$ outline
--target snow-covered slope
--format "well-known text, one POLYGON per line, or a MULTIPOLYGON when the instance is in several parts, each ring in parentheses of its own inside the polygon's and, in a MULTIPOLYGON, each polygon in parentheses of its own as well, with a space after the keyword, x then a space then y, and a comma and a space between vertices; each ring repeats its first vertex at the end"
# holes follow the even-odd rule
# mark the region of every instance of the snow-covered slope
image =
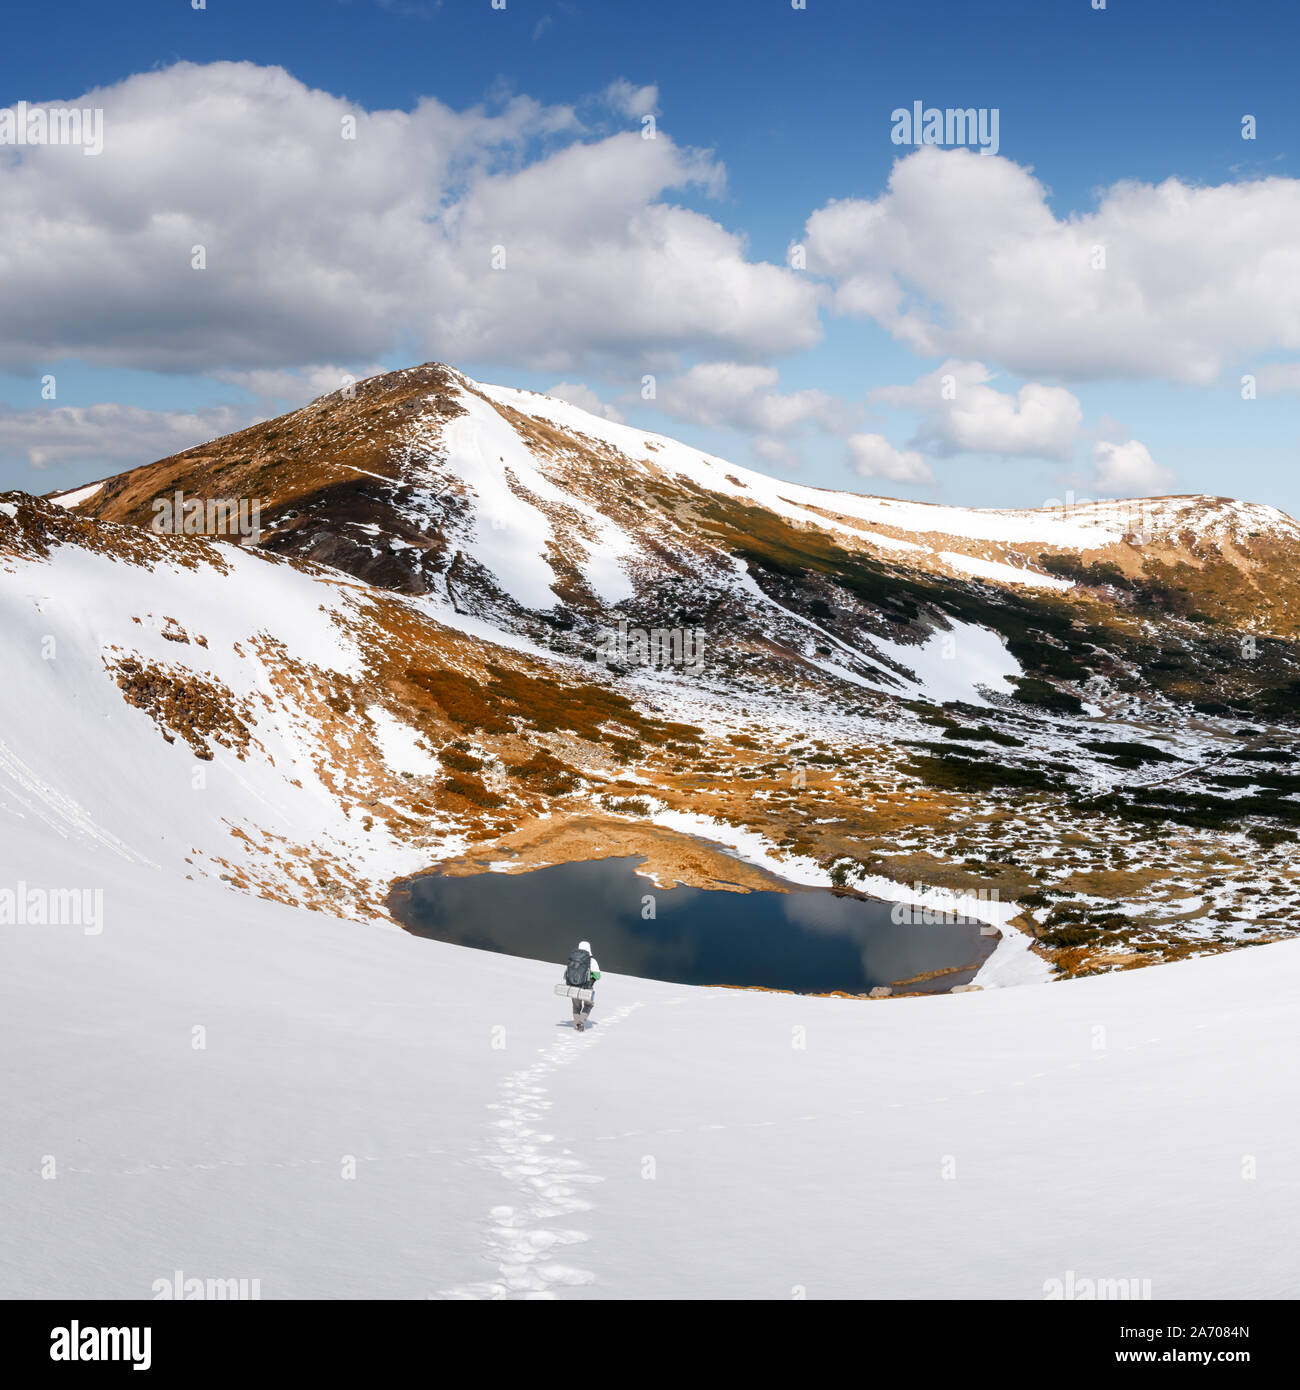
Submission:
MULTIPOLYGON (((322 724, 329 684, 356 677, 364 665, 362 646, 374 609, 357 587, 231 547, 179 541, 168 546, 57 545, 52 554, 0 555, 0 662, 8 677, 0 685, 0 832, 9 838, 20 824, 40 825, 69 846, 88 841, 108 844, 120 858, 174 879, 207 874, 298 901, 329 901, 322 866, 335 858, 347 876, 379 885, 424 861, 418 851, 398 843, 380 817, 372 834, 362 834, 347 789, 347 745, 333 744, 322 724)), ((346 735, 353 751, 365 747, 365 725, 346 735)))
POLYGON ((873 1004, 685 988, 611 976, 602 984, 593 1030, 575 1035, 550 992, 555 970, 235 896, 210 883, 184 884, 90 844, 64 844, 33 824, 5 834, 5 870, 102 884, 117 907, 99 937, 55 928, 0 927, 0 1205, 0 1296, 149 1298, 172 1277, 260 1280, 260 1297, 725 1297, 1042 1298, 1051 1279, 1149 1280, 1152 1297, 1296 1297, 1300 1284, 1278 1221, 1291 1204, 1296 1143, 1294 1069, 1277 1063, 1300 1047, 1300 947, 1291 944, 1063 985, 873 1004))

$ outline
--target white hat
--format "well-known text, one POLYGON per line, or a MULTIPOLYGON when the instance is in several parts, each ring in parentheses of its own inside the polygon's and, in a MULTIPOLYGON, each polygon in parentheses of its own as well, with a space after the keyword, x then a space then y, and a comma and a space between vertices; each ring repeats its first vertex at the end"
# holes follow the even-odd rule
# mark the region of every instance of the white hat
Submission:
POLYGON ((592 949, 590 943, 584 940, 579 942, 578 947, 579 950, 584 950, 590 954, 592 949))

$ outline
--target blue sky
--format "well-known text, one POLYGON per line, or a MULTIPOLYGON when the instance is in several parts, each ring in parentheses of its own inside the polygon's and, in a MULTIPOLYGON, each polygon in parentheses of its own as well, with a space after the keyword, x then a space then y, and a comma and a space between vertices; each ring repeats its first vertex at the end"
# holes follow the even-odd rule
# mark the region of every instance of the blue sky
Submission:
POLYGON ((834 0, 619 4, 289 0, 270 6, 214 0, 202 12, 171 0, 118 8, 86 3, 12 13, 0 62, 0 101, 103 105, 104 153, 0 146, 0 457, 0 485, 42 491, 112 472, 307 400, 348 373, 439 357, 489 380, 563 392, 747 464, 822 485, 986 506, 1037 505, 1066 494, 1212 491, 1300 510, 1300 207, 1294 177, 1296 15, 1292 4, 1157 0, 998 0, 887 6, 834 0), (891 112, 924 106, 997 110, 998 153, 893 144, 891 112), (339 116, 359 115, 362 134, 340 163, 339 116), (485 264, 496 237, 511 260, 494 282, 485 264), (1099 244, 1107 263, 1082 274, 1079 259, 1099 244), (201 275, 187 264, 196 242, 212 253, 201 275), (425 111, 403 125, 373 113, 425 111), (805 248, 807 269, 790 268, 791 246, 805 248), (645 374, 656 378, 655 402, 640 398, 645 374), (639 140, 648 107, 658 139, 639 140))

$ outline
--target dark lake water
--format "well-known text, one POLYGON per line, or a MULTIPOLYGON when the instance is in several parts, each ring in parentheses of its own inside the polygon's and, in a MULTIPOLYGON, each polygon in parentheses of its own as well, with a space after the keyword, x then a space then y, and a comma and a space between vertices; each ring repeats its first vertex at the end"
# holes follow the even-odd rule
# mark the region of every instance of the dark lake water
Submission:
POLYGON ((557 963, 557 973, 580 938, 590 940, 603 971, 694 985, 756 986, 807 993, 864 993, 880 985, 894 986, 930 971, 955 971, 937 979, 906 984, 905 989, 940 992, 968 981, 996 944, 996 938, 981 936, 978 924, 894 924, 889 903, 844 896, 820 889, 739 893, 678 886, 663 890, 635 873, 640 856, 555 865, 519 874, 488 873, 466 877, 420 876, 397 883, 387 903, 395 918, 412 933, 456 944, 557 963), (647 894, 654 899, 654 919, 642 916, 647 894))

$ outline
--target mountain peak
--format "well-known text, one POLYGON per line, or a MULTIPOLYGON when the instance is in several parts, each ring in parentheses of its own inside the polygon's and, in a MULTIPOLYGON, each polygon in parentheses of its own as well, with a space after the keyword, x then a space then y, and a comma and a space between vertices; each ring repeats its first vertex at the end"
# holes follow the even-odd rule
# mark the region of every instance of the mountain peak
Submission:
POLYGON ((860 563, 1017 592, 1108 591, 1109 601, 1124 603, 1145 584, 1191 596, 1194 611, 1280 632, 1293 630, 1300 616, 1292 556, 1300 545, 1300 526, 1276 508, 1205 495, 1070 501, 1037 509, 956 507, 818 488, 768 475, 540 393, 478 382, 445 363, 429 362, 350 383, 288 414, 54 499, 84 515, 166 529, 179 499, 224 502, 256 514, 256 525, 227 538, 333 567, 381 587, 440 599, 521 632, 535 630, 540 613, 605 622, 616 607, 646 600, 661 588, 718 566, 718 536, 733 537, 728 564, 734 567, 746 529, 772 530, 860 563))

